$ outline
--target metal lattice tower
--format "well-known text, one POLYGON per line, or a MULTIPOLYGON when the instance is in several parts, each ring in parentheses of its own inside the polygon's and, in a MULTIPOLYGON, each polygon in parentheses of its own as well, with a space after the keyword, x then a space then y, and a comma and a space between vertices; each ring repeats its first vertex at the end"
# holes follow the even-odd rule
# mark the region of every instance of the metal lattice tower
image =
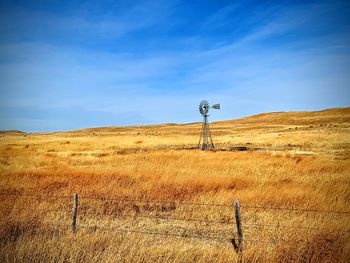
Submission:
POLYGON ((198 148, 202 150, 211 148, 215 148, 212 140, 211 132, 209 127, 208 116, 209 108, 220 109, 220 104, 216 104, 211 107, 210 107, 208 102, 206 100, 202 100, 199 106, 199 111, 203 117, 203 121, 202 126, 201 133, 198 145, 198 148))

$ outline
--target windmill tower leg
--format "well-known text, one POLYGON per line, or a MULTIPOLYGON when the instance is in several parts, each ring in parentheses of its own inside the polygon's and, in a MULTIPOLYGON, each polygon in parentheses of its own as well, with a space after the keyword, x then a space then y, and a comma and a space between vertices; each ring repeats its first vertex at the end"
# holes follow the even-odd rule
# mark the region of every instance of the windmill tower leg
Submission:
POLYGON ((203 122, 202 124, 201 133, 199 137, 198 147, 197 145, 198 149, 201 149, 202 146, 201 145, 202 140, 203 136, 203 122))
POLYGON ((208 125, 208 119, 206 114, 205 119, 205 146, 204 144, 205 149, 208 148, 208 142, 209 144, 208 137, 209 128, 208 125))
POLYGON ((204 150, 205 149, 206 141, 206 120, 204 116, 204 119, 202 123, 201 131, 198 145, 198 149, 204 150))
POLYGON ((202 124, 200 136, 198 144, 198 149, 202 149, 204 142, 204 121, 202 124))
POLYGON ((210 130, 208 120, 208 115, 204 115, 204 117, 202 125, 201 133, 198 145, 198 148, 202 150, 209 148, 214 148, 214 144, 213 144, 210 130))
POLYGON ((208 129, 208 147, 213 148, 215 148, 212 140, 211 132, 209 127, 209 123, 207 123, 208 129))

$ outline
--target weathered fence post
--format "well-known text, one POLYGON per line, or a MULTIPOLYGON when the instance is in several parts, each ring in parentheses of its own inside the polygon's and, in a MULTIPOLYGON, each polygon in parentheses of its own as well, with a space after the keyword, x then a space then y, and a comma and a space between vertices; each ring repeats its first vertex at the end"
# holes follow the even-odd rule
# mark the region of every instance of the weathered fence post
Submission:
POLYGON ((75 193, 73 195, 73 202, 72 219, 72 230, 74 234, 76 231, 76 222, 77 216, 78 200, 78 195, 79 194, 75 193))
POLYGON ((238 236, 238 245, 233 238, 233 242, 236 252, 239 253, 238 261, 236 262, 242 262, 243 248, 243 233, 241 217, 240 212, 240 202, 239 200, 235 200, 233 204, 234 208, 235 217, 236 221, 237 232, 238 236))

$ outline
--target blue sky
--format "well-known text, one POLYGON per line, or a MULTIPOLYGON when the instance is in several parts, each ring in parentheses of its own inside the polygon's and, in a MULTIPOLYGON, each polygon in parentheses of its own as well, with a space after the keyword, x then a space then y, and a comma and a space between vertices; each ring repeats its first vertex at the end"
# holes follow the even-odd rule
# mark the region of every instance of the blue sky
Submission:
POLYGON ((199 121, 198 104, 204 97, 211 103, 221 103, 223 109, 211 112, 210 120, 228 119, 268 111, 310 110, 341 106, 350 106, 350 4, 346 1, 226 1, 221 0, 181 1, 174 0, 128 1, 68 1, 29 0, 25 1, 0 1, 0 129, 17 129, 25 131, 51 131, 110 125, 124 125, 175 122, 181 123, 199 121))

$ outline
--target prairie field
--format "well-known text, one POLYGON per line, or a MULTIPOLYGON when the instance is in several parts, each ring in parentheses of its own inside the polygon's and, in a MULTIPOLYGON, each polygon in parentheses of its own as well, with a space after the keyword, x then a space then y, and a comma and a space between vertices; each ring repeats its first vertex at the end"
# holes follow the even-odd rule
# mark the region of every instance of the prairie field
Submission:
POLYGON ((18 131, 1 131, 0 136, 0 243, 0 262, 234 262, 242 255, 242 262, 350 262, 350 107, 308 112, 280 112, 260 114, 238 119, 211 123, 212 136, 217 149, 202 151, 196 149, 201 123, 114 127, 102 127, 60 132, 36 133, 26 133, 18 131), (243 254, 236 253, 231 239, 238 240, 233 204, 234 200, 240 200, 243 232, 243 254), (78 193, 77 228, 74 234, 71 228, 73 200, 73 193, 78 193), (236 151, 234 146, 246 146, 247 151, 236 151))

